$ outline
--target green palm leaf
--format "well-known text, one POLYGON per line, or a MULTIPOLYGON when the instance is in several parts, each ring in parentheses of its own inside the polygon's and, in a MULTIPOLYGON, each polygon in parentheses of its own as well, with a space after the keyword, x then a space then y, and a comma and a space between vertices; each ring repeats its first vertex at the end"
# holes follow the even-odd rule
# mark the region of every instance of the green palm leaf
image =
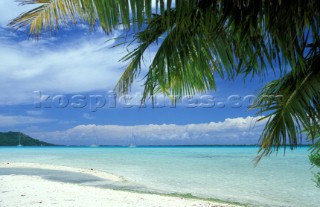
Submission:
POLYGON ((310 67, 306 70, 301 70, 298 72, 291 72, 282 78, 274 81, 270 83, 264 88, 259 96, 256 107, 261 109, 261 113, 267 113, 269 114, 262 119, 268 119, 267 123, 261 136, 261 144, 260 155, 257 160, 260 160, 262 156, 268 155, 273 151, 278 150, 280 146, 284 146, 288 145, 291 149, 302 142, 302 135, 303 129, 308 129, 312 141, 318 137, 317 133, 320 129, 319 121, 320 115, 319 104, 320 106, 320 83, 319 85, 320 73, 319 69, 320 65, 320 53, 318 52, 317 56, 307 61, 310 67), (270 96, 270 94, 275 94, 279 97, 270 96))
POLYGON ((146 14, 151 19, 151 0, 127 1, 129 0, 16 0, 23 5, 30 4, 40 5, 40 6, 22 14, 10 22, 9 25, 17 29, 23 27, 30 25, 30 34, 38 36, 42 32, 47 30, 52 31, 57 30, 62 23, 66 24, 70 22, 75 23, 80 21, 90 25, 91 27, 95 27, 98 23, 105 32, 111 32, 121 26, 125 28, 130 28, 132 23, 135 22, 134 26, 140 27, 144 22, 146 14))

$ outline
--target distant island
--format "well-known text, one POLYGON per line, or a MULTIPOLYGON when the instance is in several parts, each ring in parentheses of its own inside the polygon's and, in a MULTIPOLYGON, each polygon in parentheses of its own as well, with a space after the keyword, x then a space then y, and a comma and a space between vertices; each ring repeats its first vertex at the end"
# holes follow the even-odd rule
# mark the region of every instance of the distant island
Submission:
POLYGON ((0 146, 56 146, 56 145, 44 142, 33 138, 27 135, 20 132, 0 132, 0 146))

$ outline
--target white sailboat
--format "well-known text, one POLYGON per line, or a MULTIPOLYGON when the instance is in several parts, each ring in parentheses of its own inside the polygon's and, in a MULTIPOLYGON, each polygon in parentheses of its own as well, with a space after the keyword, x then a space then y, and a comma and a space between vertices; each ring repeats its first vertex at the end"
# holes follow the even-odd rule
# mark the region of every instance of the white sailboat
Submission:
POLYGON ((98 141, 98 139, 96 136, 95 141, 95 142, 88 146, 94 148, 99 147, 98 143, 97 145, 98 141))
POLYGON ((24 145, 21 145, 21 134, 19 134, 19 142, 17 146, 18 147, 22 147, 24 145))
POLYGON ((136 147, 135 142, 135 137, 133 133, 132 135, 132 141, 130 145, 127 147, 131 148, 135 148, 136 147))

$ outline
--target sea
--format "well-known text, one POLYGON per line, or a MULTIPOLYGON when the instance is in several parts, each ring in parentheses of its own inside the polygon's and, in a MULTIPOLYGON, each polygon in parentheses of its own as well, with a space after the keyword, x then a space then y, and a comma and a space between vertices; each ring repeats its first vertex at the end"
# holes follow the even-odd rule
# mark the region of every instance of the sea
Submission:
POLYGON ((313 178, 318 169, 312 167, 308 159, 309 147, 299 147, 293 150, 280 151, 262 159, 256 166, 254 160, 257 155, 258 147, 250 146, 187 146, 175 147, 170 147, 0 147, 0 162, 11 162, 38 163, 92 169, 107 172, 122 177, 126 182, 113 182, 75 173, 69 173, 51 170, 31 169, 18 169, 0 168, 0 175, 16 174, 41 176, 45 179, 54 180, 60 182, 68 182, 104 188, 160 194, 169 194, 175 196, 224 201, 224 202, 242 204, 248 206, 271 206, 276 207, 280 206, 297 207, 318 207, 320 203, 320 189, 316 187, 313 178))

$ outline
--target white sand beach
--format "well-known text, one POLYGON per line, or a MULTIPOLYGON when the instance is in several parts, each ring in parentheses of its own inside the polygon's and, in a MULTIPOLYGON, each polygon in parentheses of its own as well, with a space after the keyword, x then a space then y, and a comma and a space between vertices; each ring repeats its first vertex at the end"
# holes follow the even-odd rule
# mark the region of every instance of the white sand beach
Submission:
MULTIPOLYGON (((66 183, 47 180, 37 176, 13 175, 2 175, 0 178, 0 206, 3 207, 54 206, 93 206, 98 207, 102 206, 119 207, 199 207, 230 207, 235 205, 224 204, 206 201, 174 197, 161 195, 147 194, 99 188, 95 187, 79 185, 79 184, 66 183)), ((63 170, 75 172, 80 172, 115 180, 122 179, 114 175, 96 171, 89 169, 89 170, 57 166, 23 163, 2 163, 0 167, 11 167, 52 169, 57 170, 63 170)))
POLYGON ((96 169, 91 169, 77 168, 65 166, 52 165, 36 163, 14 163, 10 162, 12 163, 0 163, 0 169, 1 167, 8 168, 29 168, 49 170, 57 170, 69 172, 79 173, 96 176, 97 177, 108 180, 118 182, 125 181, 122 177, 114 175, 113 174, 95 170, 96 169))

